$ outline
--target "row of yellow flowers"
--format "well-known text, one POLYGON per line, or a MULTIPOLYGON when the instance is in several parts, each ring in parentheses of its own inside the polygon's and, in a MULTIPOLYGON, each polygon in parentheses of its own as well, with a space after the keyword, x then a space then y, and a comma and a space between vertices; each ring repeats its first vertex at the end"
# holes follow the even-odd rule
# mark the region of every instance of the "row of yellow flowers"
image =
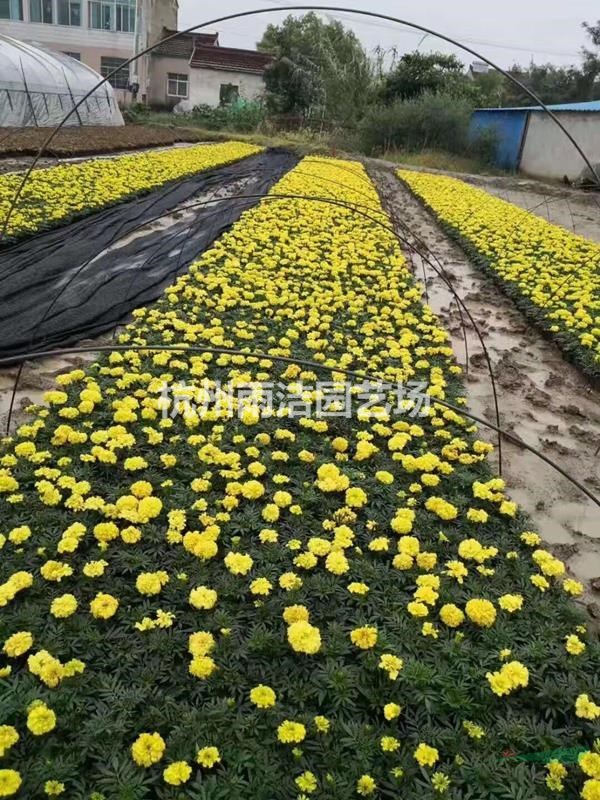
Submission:
POLYGON ((555 340, 564 351, 589 373, 597 377, 600 373, 600 246, 482 190, 450 177, 399 170, 398 175, 452 233, 456 235, 478 263, 489 270, 502 284, 505 290, 534 322, 542 326, 555 340))
POLYGON ((4 717, 0 722, 0 797, 59 796, 79 799, 214 797, 283 800, 414 797, 500 798, 560 794, 598 800, 600 794, 598 649, 568 598, 583 591, 530 529, 485 463, 490 450, 459 410, 465 401, 448 337, 416 289, 395 238, 376 221, 388 222, 373 186, 360 164, 307 157, 275 186, 271 198, 246 213, 153 307, 138 310, 119 342, 130 349, 112 352, 93 366, 64 374, 12 440, 5 441, 0 459, 0 643, 4 717), (537 750, 582 745, 578 765, 523 770, 501 754, 537 750), (350 386, 351 418, 340 412, 346 389, 344 369, 372 374, 383 386, 350 386), (277 194, 314 195, 367 207, 371 217, 325 202, 277 198, 277 194), (415 395, 398 397, 392 387, 398 382, 421 382, 428 401, 416 412, 415 395), (272 390, 294 400, 297 411, 263 402, 272 390), (311 411, 326 389, 335 400, 318 416, 311 411), (227 383, 243 391, 221 404, 203 401, 223 399, 227 383), (151 347, 182 344, 175 353, 151 347), (236 354, 210 352, 209 348, 234 349, 236 354))
MULTIPOLYGON (((67 163, 51 168, 34 170, 26 183, 17 205, 10 217, 6 234, 8 238, 22 237, 67 221, 71 218, 98 210, 131 197, 159 187, 168 182, 233 162, 260 151, 261 147, 241 142, 227 142, 120 156, 112 158, 94 159, 78 163, 67 163)), ((19 173, 8 173, 0 177, 0 226, 4 222, 23 176, 19 173)))

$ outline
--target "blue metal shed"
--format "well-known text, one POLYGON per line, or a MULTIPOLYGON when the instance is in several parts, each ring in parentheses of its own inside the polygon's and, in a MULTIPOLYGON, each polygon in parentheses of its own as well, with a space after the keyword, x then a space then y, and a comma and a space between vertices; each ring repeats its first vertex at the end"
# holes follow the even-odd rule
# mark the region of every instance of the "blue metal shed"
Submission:
MULTIPOLYGON (((501 168, 513 171, 518 171, 521 161, 521 157, 531 114, 536 113, 544 113, 544 109, 540 106, 478 109, 472 115, 470 126, 470 135, 473 140, 483 132, 490 130, 495 132, 497 139, 496 164, 501 168)), ((585 102, 548 105, 548 108, 557 113, 578 113, 600 112, 600 100, 585 102)))
POLYGON ((521 153, 530 112, 526 109, 479 109, 473 113, 470 125, 470 135, 472 139, 477 139, 483 132, 492 131, 496 134, 497 141, 496 158, 496 165, 506 170, 517 171, 519 167, 521 153))

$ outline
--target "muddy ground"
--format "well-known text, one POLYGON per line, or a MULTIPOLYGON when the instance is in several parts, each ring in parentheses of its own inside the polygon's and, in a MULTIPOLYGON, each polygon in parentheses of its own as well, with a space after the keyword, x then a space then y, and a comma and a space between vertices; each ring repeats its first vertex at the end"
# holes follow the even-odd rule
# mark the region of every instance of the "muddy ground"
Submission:
MULTIPOLYGON (((398 232, 414 246, 404 248, 411 261, 416 278, 427 287, 428 301, 450 332, 457 359, 464 369, 470 411, 493 422, 495 414, 490 376, 481 346, 472 327, 467 324, 468 359, 465 353, 464 335, 457 304, 449 290, 426 263, 419 253, 445 269, 452 285, 469 309, 488 349, 496 382, 502 427, 536 448, 585 485, 589 491, 600 498, 600 395, 575 368, 566 363, 558 349, 539 334, 498 288, 469 262, 462 250, 443 233, 432 217, 396 179, 391 166, 371 161, 366 164, 378 184, 388 210, 394 216, 398 232)), ((553 551, 567 563, 569 570, 587 586, 586 603, 592 603, 591 612, 600 616, 600 594, 592 590, 592 585, 600 576, 600 509, 567 480, 533 454, 505 440, 503 444, 503 474, 512 497, 531 516, 534 526, 553 551)), ((524 188, 521 205, 529 207, 535 203, 524 188)), ((600 239, 600 224, 597 220, 594 233, 600 239)), ((486 439, 496 441, 494 432, 488 431, 486 439)), ((539 183, 533 195, 542 193, 539 183)), ((563 205, 563 213, 571 215, 563 205)))

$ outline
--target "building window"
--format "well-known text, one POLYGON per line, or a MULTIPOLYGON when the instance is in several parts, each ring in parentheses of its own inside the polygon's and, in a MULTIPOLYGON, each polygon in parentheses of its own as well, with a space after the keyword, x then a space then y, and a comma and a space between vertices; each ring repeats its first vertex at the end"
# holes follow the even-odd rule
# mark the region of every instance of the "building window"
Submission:
POLYGON ((81 26, 81 7, 80 0, 58 0, 57 10, 58 24, 72 26, 81 26))
POLYGON ((113 30, 113 16, 114 6, 112 3, 98 2, 95 1, 89 2, 89 27, 91 28, 103 30, 113 30))
POLYGON ((220 89, 220 105, 223 106, 230 105, 236 102, 239 98, 239 86, 232 84, 221 84, 220 89))
POLYGON ((0 0, 0 19, 23 20, 23 0, 0 0))
POLYGON ((52 24, 53 20, 53 4, 52 0, 30 0, 30 22, 38 22, 52 24))
POLYGON ((187 98, 188 96, 188 74, 168 73, 167 90, 167 94, 172 97, 187 98))
POLYGON ((135 6, 128 3, 116 3, 116 30, 124 32, 133 32, 135 27, 135 6))
POLYGON ((135 27, 136 4, 135 0, 90 0, 89 5, 89 26, 95 29, 125 32, 133 32, 135 27))
POLYGON ((63 54, 74 59, 78 61, 81 61, 81 53, 77 52, 65 51, 63 51, 63 54))
MULTIPOLYGON (((129 85, 129 67, 124 67, 118 71, 115 75, 110 78, 109 82, 114 88, 127 89, 129 85)), ((101 68, 100 70, 102 77, 106 77, 123 62, 124 58, 106 57, 101 57, 101 68)))

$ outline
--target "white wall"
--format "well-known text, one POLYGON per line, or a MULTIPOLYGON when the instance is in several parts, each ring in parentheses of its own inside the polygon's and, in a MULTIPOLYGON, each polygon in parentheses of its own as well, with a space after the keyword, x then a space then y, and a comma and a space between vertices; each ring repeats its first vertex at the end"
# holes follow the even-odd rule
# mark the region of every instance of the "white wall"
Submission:
POLYGON ((239 97, 246 100, 255 100, 264 90, 264 83, 261 75, 220 70, 197 68, 190 68, 190 77, 189 105, 192 107, 196 105, 205 104, 215 107, 219 106, 220 100, 220 84, 233 84, 239 86, 239 97))
MULTIPOLYGON (((585 163, 573 145, 552 119, 544 113, 531 112, 520 167, 521 172, 535 177, 561 179, 566 175, 570 181, 576 179, 585 167, 585 163)), ((573 136, 593 164, 600 162, 600 112, 558 112, 557 116, 573 136)))

